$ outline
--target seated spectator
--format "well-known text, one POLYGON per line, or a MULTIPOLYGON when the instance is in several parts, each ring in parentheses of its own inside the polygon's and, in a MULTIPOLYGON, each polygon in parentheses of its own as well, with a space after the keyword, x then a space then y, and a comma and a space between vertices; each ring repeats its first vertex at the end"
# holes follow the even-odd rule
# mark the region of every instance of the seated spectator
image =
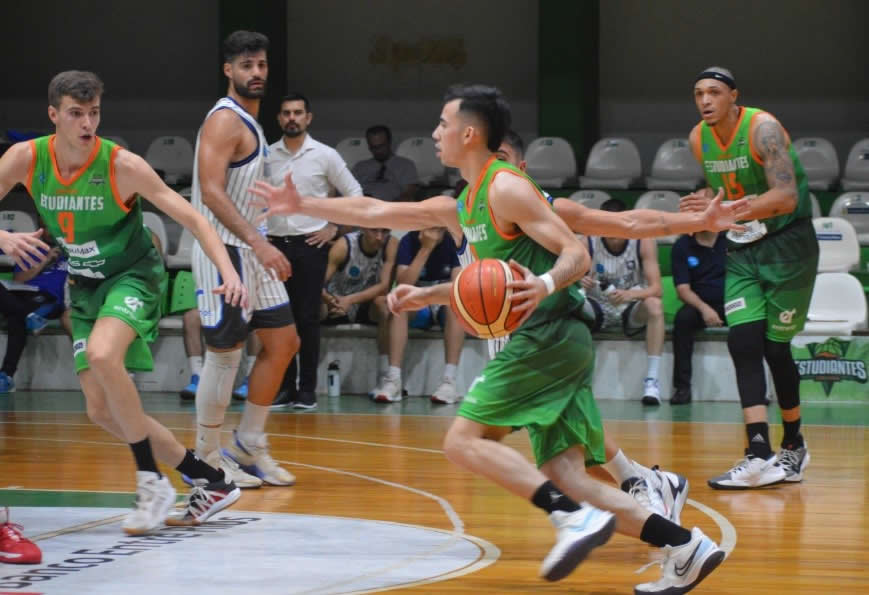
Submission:
MULTIPOLYGON (((657 254, 657 246, 654 239, 632 240, 617 238, 587 237, 592 263, 589 272, 581 281, 590 305, 593 309, 595 318, 592 330, 621 331, 627 336, 633 336, 646 329, 646 345, 648 360, 648 367, 643 386, 642 403, 648 405, 660 405, 659 376, 659 366, 665 335, 665 323, 661 297, 661 278, 657 254)), ((610 199, 601 205, 601 211, 620 212, 625 211, 625 205, 617 199, 610 199)))
MULTIPOLYGON (((456 389, 456 376, 459 359, 464 340, 464 331, 447 305, 433 309, 429 307, 414 313, 404 312, 391 316, 389 323, 389 367, 386 375, 374 390, 373 399, 379 402, 396 402, 402 399, 401 365, 407 341, 409 324, 417 328, 430 328, 436 320, 444 331, 445 351, 445 367, 443 381, 430 397, 432 401, 438 403, 455 403, 461 398, 456 389)), ((444 228, 430 228, 420 231, 409 232, 403 236, 398 246, 396 283, 421 286, 434 285, 455 279, 460 269, 455 243, 444 228)))
POLYGON ((399 241, 386 229, 363 229, 344 236, 332 245, 329 252, 324 288, 322 294, 321 319, 324 326, 350 323, 377 324, 378 368, 378 379, 386 375, 388 368, 388 329, 389 313, 386 301, 386 295, 391 287, 399 241))
POLYGON ((695 332, 708 327, 720 327, 726 324, 723 301, 724 297, 726 246, 726 233, 698 232, 693 235, 683 235, 674 244, 671 255, 673 279, 679 297, 684 304, 677 313, 674 321, 673 336, 674 365, 673 372, 673 385, 674 391, 670 400, 671 405, 691 403, 692 356, 695 332))
POLYGON ((363 189, 365 195, 388 201, 415 201, 418 182, 418 175, 414 162, 408 159, 394 154, 392 147, 392 135, 388 126, 378 125, 369 128, 366 132, 366 137, 372 158, 358 162, 352 169, 352 173, 363 189))
MULTIPOLYGON (((0 372, 0 393, 14 392, 15 386, 13 378, 25 347, 28 332, 36 335, 41 332, 51 319, 60 319, 63 327, 68 335, 72 335, 69 311, 67 281, 67 260, 58 246, 52 246, 45 260, 24 271, 16 264, 13 275, 14 282, 0 282, 0 312, 6 317, 8 338, 6 352, 0 372)), ((46 242, 50 242, 50 238, 45 237, 46 242)))

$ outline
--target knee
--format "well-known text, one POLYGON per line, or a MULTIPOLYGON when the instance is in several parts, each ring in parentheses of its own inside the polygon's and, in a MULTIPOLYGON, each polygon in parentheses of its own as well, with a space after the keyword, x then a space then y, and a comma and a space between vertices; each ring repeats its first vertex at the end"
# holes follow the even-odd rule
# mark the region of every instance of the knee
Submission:
POLYGON ((767 361, 772 365, 780 365, 793 364, 793 360, 790 345, 790 343, 774 342, 776 341, 764 340, 764 354, 767 361))
POLYGON ((118 350, 109 345, 104 341, 101 342, 89 341, 86 348, 86 354, 88 365, 91 369, 98 373, 117 367, 123 368, 123 351, 118 350))
POLYGON ((738 325, 729 329, 727 344, 731 357, 736 364, 755 360, 759 361, 763 360, 764 350, 765 321, 759 321, 738 325))
POLYGON ((106 429, 112 424, 113 419, 106 403, 104 400, 98 402, 92 399, 88 399, 86 405, 86 409, 88 417, 92 422, 106 429))
POLYGON ((653 296, 645 299, 644 302, 644 306, 650 318, 663 318, 663 308, 661 298, 653 296))
POLYGON ((273 341, 268 344, 264 343, 262 352, 268 352, 268 356, 276 358, 287 363, 293 358, 298 351, 300 346, 300 338, 294 327, 290 327, 290 329, 282 339, 278 341, 273 341))

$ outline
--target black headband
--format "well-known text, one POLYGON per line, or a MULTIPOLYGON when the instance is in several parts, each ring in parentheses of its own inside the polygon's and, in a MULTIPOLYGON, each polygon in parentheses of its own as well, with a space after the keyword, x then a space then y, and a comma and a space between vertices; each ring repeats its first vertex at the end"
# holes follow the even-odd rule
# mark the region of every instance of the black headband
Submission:
POLYGON ((729 76, 720 72, 714 71, 704 71, 699 74, 695 79, 695 83, 703 79, 711 78, 722 82, 729 86, 732 89, 736 89, 736 84, 734 80, 729 76))

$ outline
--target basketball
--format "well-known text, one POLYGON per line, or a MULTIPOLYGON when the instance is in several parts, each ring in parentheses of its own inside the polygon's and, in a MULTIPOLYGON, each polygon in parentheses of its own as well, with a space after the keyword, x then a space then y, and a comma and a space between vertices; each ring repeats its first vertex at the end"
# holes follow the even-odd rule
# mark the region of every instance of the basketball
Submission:
POLYGON ((476 261, 463 269, 453 283, 451 295, 451 307, 460 323, 468 333, 481 338, 492 339, 504 336, 515 330, 525 311, 513 312, 511 298, 513 290, 507 287, 509 282, 523 279, 522 273, 511 268, 505 261, 488 258, 476 261))

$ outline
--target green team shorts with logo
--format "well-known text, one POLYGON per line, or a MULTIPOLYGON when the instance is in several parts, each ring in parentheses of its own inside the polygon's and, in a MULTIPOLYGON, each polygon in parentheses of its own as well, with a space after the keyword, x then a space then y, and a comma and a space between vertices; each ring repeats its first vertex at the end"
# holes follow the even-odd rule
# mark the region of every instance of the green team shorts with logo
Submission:
POLYGON ((578 445, 583 447, 587 466, 605 463, 603 425, 592 391, 592 378, 594 363, 594 351, 588 326, 575 317, 548 322, 514 333, 503 349, 486 366, 470 387, 457 414, 483 425, 522 427, 527 428, 537 466, 542 465, 561 452, 578 445))
POLYGON ((86 353, 88 339, 97 318, 112 317, 122 320, 135 330, 138 335, 128 348, 125 359, 126 369, 138 371, 149 371, 153 369, 153 358, 148 344, 156 338, 163 299, 163 292, 166 284, 163 263, 158 253, 152 248, 144 257, 121 273, 106 279, 93 279, 71 278, 70 289, 73 348, 76 374, 88 368, 86 353))
POLYGON ((788 342, 804 328, 818 267, 818 246, 811 220, 806 219, 771 237, 737 250, 729 249, 727 257, 724 310, 730 327, 751 322, 766 320, 766 338, 776 342, 788 342))

